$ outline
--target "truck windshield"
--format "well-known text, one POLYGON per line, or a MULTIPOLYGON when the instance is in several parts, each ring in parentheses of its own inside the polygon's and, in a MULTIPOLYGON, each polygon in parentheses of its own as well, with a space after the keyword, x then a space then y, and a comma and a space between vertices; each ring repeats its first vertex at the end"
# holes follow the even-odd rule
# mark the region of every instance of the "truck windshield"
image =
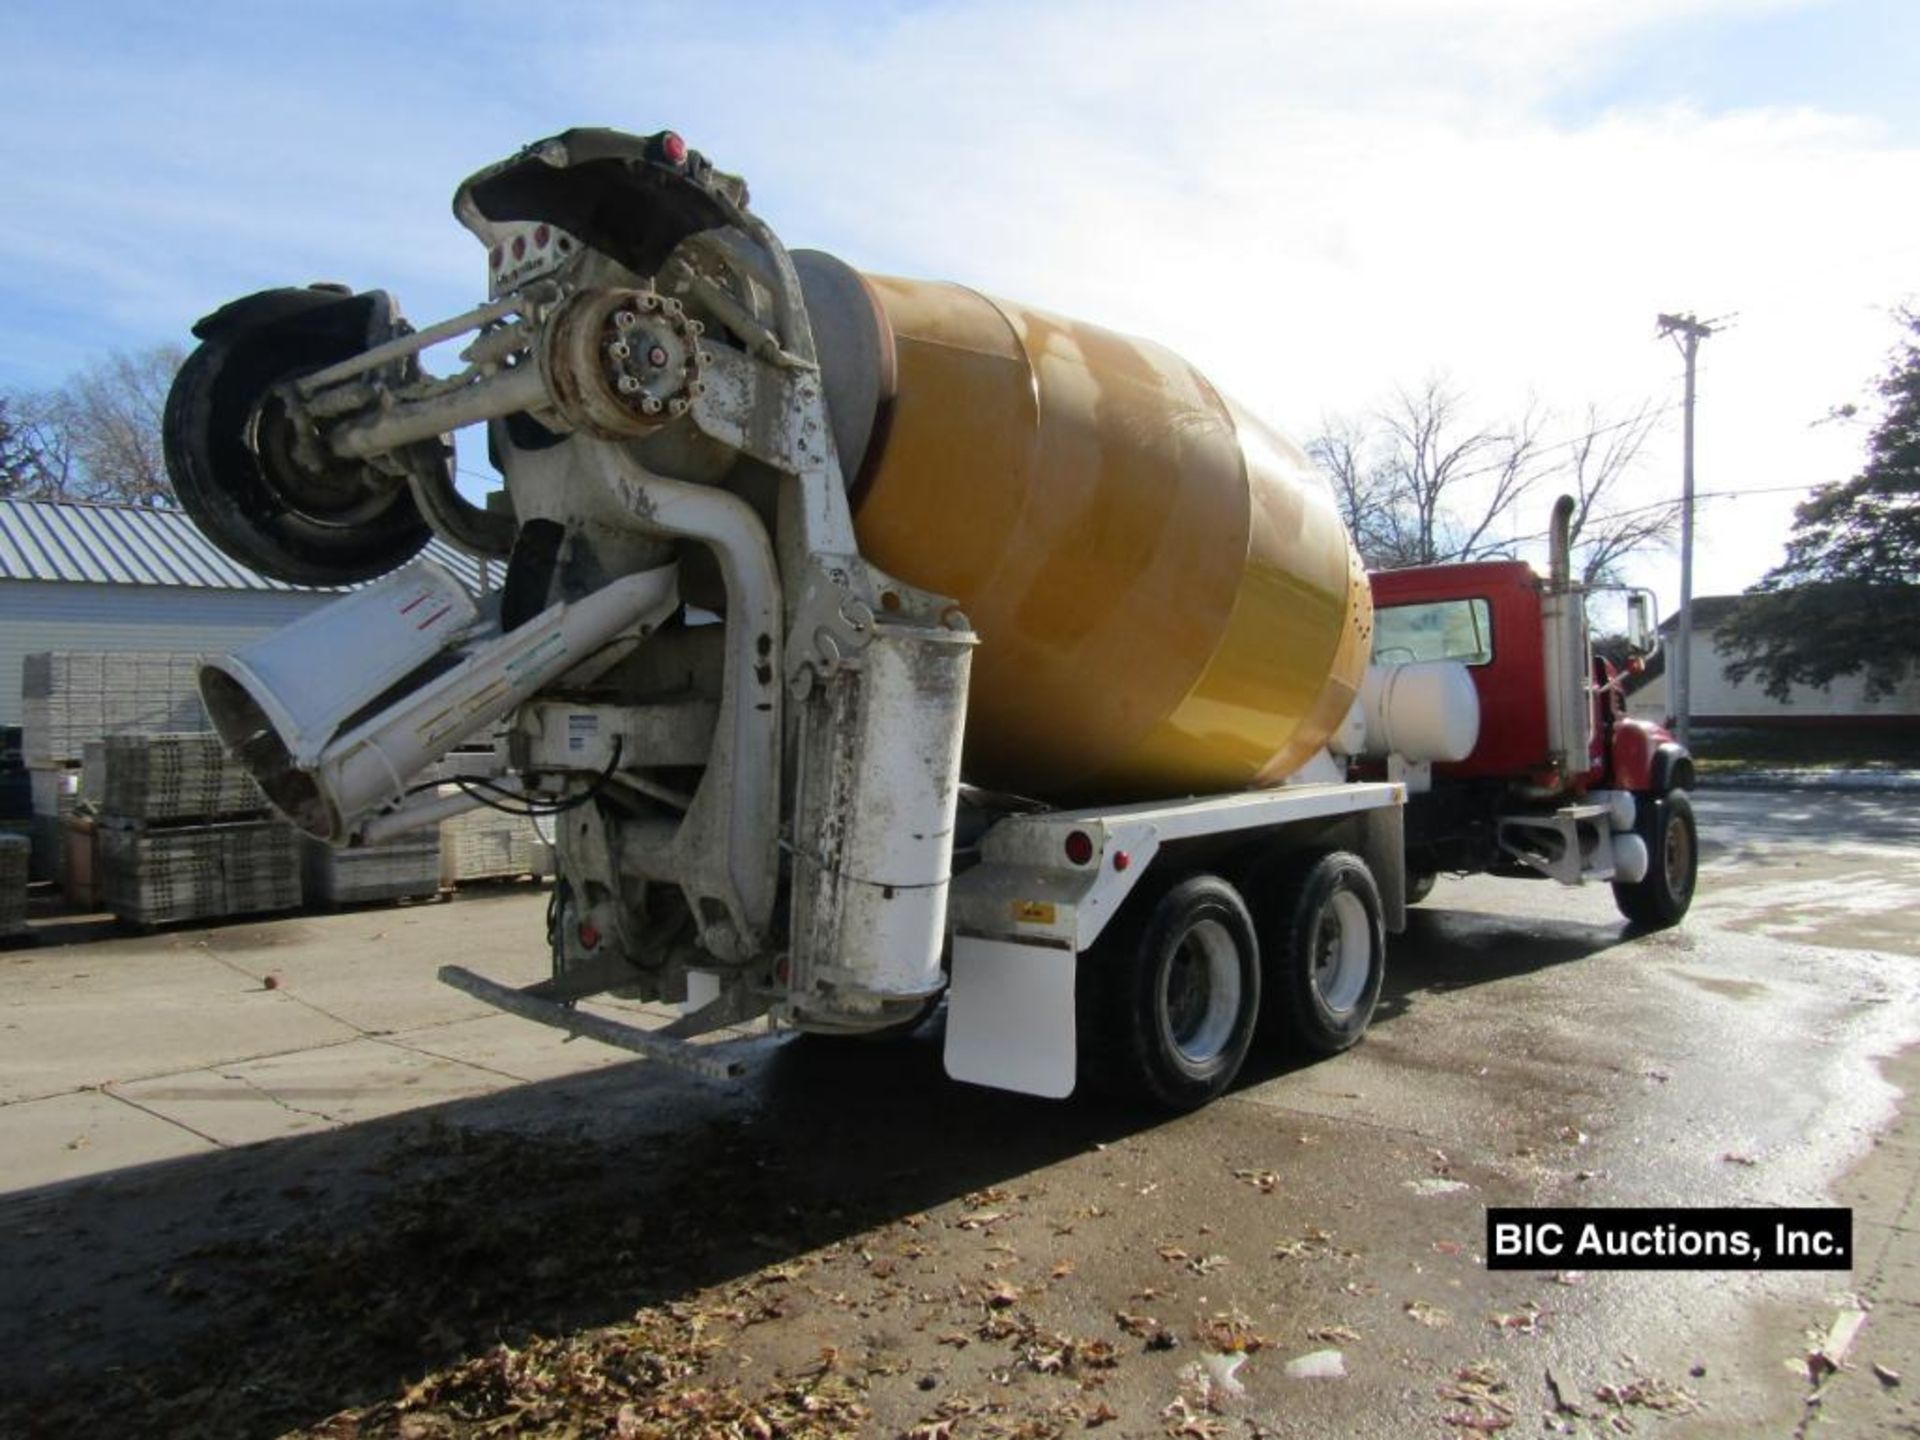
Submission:
POLYGON ((1491 661, 1493 650, 1488 601, 1476 597, 1380 608, 1376 611, 1373 658, 1376 663, 1393 664, 1452 659, 1474 667, 1491 661))

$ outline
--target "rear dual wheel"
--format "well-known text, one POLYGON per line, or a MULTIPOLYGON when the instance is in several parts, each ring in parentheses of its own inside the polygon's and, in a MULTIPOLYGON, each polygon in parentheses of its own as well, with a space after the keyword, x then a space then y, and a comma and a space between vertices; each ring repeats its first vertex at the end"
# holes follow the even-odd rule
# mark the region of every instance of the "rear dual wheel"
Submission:
POLYGON ((1172 886, 1129 916, 1120 916, 1081 961, 1079 1034, 1083 1066, 1090 1078, 1173 1111, 1197 1108, 1225 1091, 1238 1073, 1250 1047, 1260 1010, 1261 973, 1255 927, 1244 901, 1231 884, 1215 875, 1195 875, 1172 886))
POLYGON ((1318 1056, 1334 1055, 1355 1045, 1368 1029, 1380 996, 1385 970, 1384 912, 1375 881, 1363 859, 1349 852, 1338 851, 1295 858, 1263 912, 1262 947, 1266 957, 1267 1017, 1264 1030, 1318 1056))

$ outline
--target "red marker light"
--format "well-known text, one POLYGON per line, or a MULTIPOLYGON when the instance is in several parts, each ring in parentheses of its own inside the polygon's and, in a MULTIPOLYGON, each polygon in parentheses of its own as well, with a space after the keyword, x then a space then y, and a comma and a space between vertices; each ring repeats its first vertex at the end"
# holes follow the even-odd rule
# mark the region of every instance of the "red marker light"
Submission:
POLYGON ((513 258, 516 262, 522 260, 526 252, 527 243, 525 235, 519 235, 512 240, 511 251, 513 258))
POLYGON ((1078 865, 1085 865, 1093 858, 1094 846, 1091 836, 1084 831, 1076 830, 1068 834, 1064 843, 1065 854, 1071 863, 1078 865))
POLYGON ((1124 872, 1130 867, 1131 861, 1130 853, 1123 850, 1115 851, 1112 859, 1113 869, 1117 872, 1124 872))
POLYGON ((534 231, 534 244, 537 249, 543 249, 547 247, 550 241, 551 235, 550 226, 541 223, 534 231))
POLYGON ((596 949, 602 938, 601 932, 591 920, 586 920, 579 924, 577 932, 580 943, 583 948, 589 950, 596 949))
POLYGON ((491 249, 489 257, 491 266, 495 269, 499 269, 502 265, 504 260, 504 250, 502 246, 496 245, 491 249))
POLYGON ((683 164, 687 158, 688 148, 683 138, 676 133, 669 131, 662 134, 660 141, 661 152, 667 162, 676 166, 683 164))

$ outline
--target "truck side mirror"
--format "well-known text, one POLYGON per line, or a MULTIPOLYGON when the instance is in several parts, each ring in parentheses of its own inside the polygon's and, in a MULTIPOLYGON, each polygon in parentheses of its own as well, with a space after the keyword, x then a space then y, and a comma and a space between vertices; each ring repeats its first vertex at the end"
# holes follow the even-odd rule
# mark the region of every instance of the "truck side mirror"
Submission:
POLYGON ((1653 618, 1653 597, 1650 591, 1636 590, 1629 593, 1627 604, 1627 631, 1629 646, 1635 653, 1643 656, 1652 654, 1657 645, 1657 635, 1653 618))

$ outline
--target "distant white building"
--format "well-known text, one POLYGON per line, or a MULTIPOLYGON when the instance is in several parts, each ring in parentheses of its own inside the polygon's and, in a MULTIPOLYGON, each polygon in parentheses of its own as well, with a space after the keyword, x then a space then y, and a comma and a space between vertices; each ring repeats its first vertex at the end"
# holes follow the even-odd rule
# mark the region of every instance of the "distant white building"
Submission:
MULTIPOLYGON (((294 587, 256 574, 218 551, 181 511, 137 506, 0 499, 0 725, 20 725, 22 665, 25 655, 40 651, 167 651, 203 654, 226 651, 279 628, 333 598, 338 591, 294 587)), ((434 539, 424 552, 477 591, 500 583, 499 567, 486 574, 480 563, 434 539)))
MULTIPOLYGON (((1735 683, 1724 672, 1730 657, 1717 645, 1716 632, 1742 596, 1706 596, 1694 598, 1690 698, 1693 723, 1697 726, 1734 725, 1788 727, 1887 725, 1920 726, 1920 669, 1912 671, 1890 695, 1869 700, 1862 675, 1839 676, 1825 690, 1796 684, 1785 703, 1770 696, 1757 676, 1735 683)), ((1660 721, 1671 717, 1666 665, 1673 657, 1678 614, 1661 625, 1661 648, 1629 696, 1628 711, 1636 717, 1660 721)))

